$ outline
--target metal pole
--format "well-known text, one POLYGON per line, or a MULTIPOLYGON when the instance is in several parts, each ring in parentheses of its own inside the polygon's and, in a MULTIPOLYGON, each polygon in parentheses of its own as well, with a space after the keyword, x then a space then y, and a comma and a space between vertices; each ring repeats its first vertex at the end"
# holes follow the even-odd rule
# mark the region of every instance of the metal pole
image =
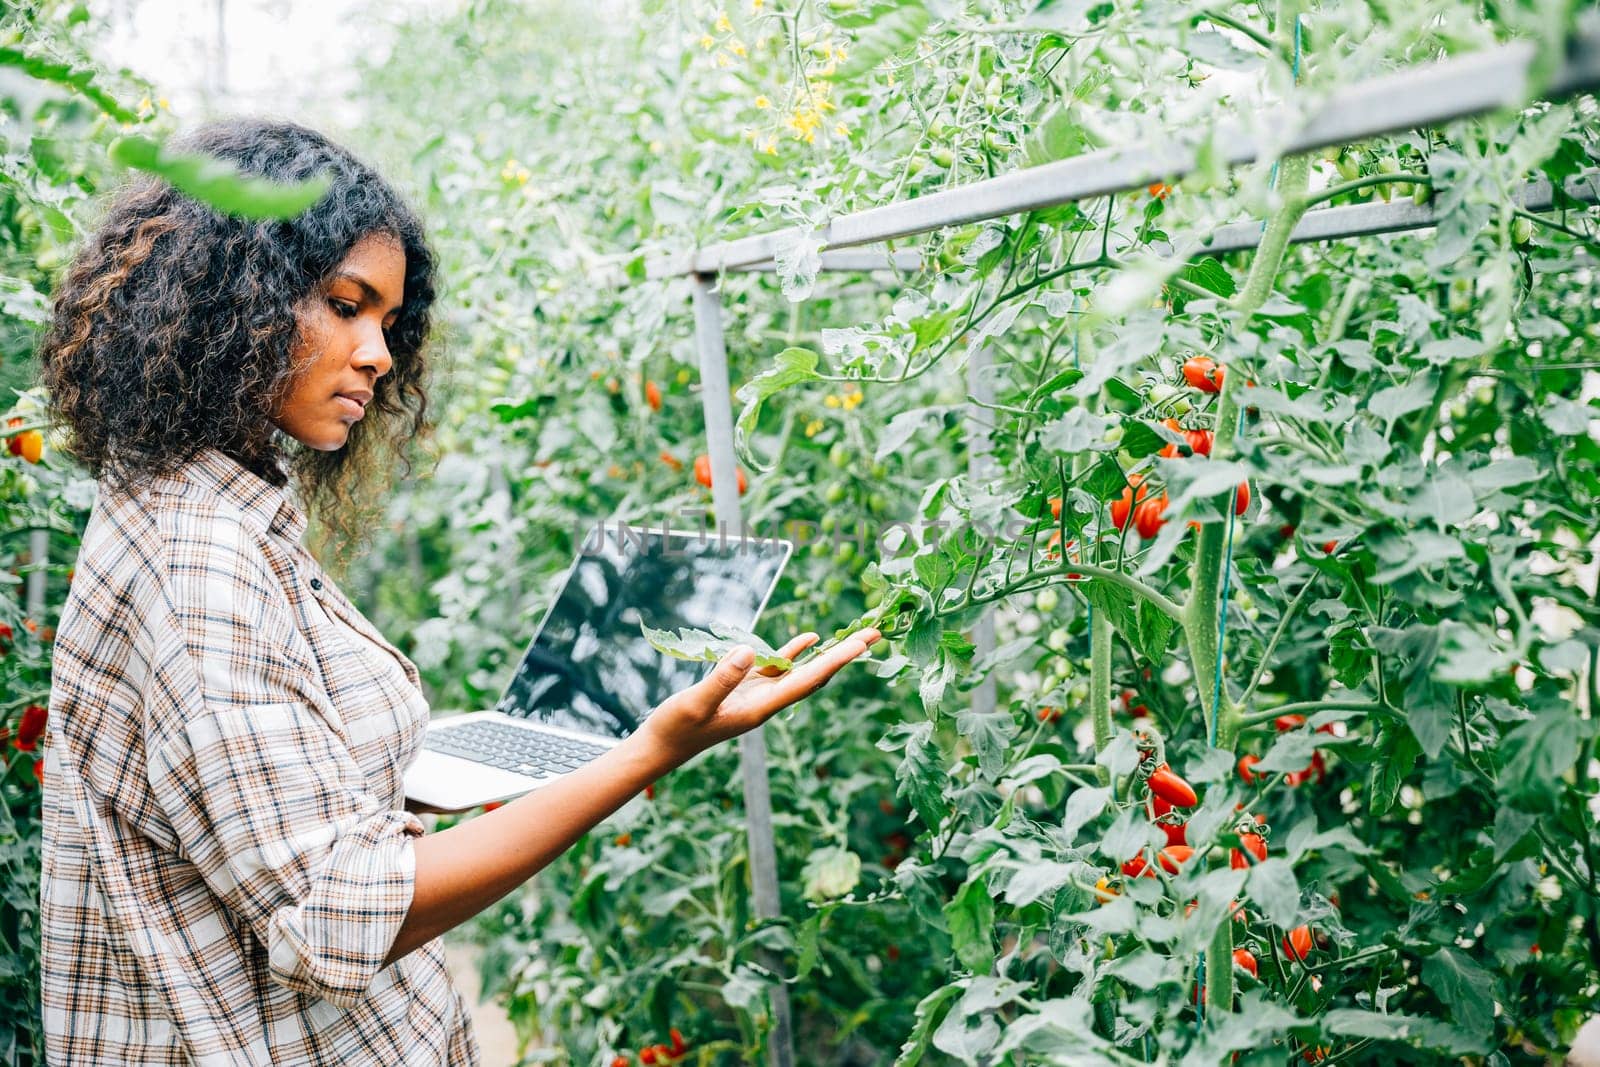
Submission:
POLYGON ((26 601, 27 615, 42 627, 46 624, 44 618, 49 548, 49 530, 36 529, 31 531, 29 540, 30 570, 26 586, 26 601))
MULTIPOLYGON (((693 305, 702 384, 702 400, 708 451, 711 463, 713 504, 719 535, 742 537, 743 528, 737 487, 730 388, 720 300, 712 275, 695 275, 693 281, 693 305)), ((775 919, 781 916, 764 728, 760 727, 739 737, 739 748, 745 806, 754 916, 759 919, 775 919)), ((794 1067, 789 991, 781 981, 770 987, 773 1022, 768 1059, 769 1067, 794 1067)), ((763 961, 774 974, 781 974, 777 960, 770 957, 763 961)))
MULTIPOLYGON (((969 404, 965 420, 968 443, 968 475, 970 484, 976 485, 988 478, 993 470, 991 427, 992 412, 979 404, 993 404, 995 400, 993 378, 989 371, 993 363, 992 352, 987 344, 980 344, 969 353, 967 372, 968 392, 976 403, 969 404)), ((996 645, 995 622, 992 609, 986 609, 974 626, 972 636, 975 658, 981 658, 989 654, 996 645)), ((997 702, 997 686, 992 672, 971 693, 971 706, 974 713, 985 714, 995 711, 997 702)))

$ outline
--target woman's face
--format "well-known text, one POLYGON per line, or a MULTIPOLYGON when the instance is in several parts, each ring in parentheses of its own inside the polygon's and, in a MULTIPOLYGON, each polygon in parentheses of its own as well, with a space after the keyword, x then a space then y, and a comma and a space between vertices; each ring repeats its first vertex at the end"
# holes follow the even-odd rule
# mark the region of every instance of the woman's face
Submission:
POLYGON ((379 379, 393 366, 384 333, 397 318, 404 295, 405 259, 401 244, 388 234, 367 235, 354 246, 328 282, 303 303, 297 315, 301 338, 293 353, 293 366, 302 369, 270 417, 273 424, 309 448, 332 452, 344 446, 351 426, 361 418, 379 379))

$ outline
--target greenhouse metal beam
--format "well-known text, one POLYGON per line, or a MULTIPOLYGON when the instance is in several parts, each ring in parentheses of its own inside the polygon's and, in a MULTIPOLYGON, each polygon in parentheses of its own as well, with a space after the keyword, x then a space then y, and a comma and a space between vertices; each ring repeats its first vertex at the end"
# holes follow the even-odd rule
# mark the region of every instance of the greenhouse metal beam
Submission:
MULTIPOLYGON (((1210 151, 1226 165, 1241 165, 1272 155, 1300 153, 1416 127, 1428 127, 1524 103, 1536 49, 1528 42, 1515 43, 1371 79, 1347 88, 1304 121, 1279 145, 1267 145, 1248 127, 1235 123, 1219 129, 1210 151)), ((1153 181, 1174 181, 1196 169, 1200 143, 1175 140, 1170 144, 1108 149, 1049 163, 918 198, 877 207, 829 221, 816 235, 830 251, 894 240, 943 228, 1145 187, 1153 181)), ((696 251, 657 258, 646 263, 647 277, 658 279, 746 268, 775 260, 777 251, 798 241, 807 231, 795 227, 733 240, 696 251)), ((1542 95, 1548 100, 1600 86, 1600 31, 1590 28, 1570 39, 1564 60, 1542 95)))
MULTIPOLYGON (((1439 219, 1432 203, 1415 204, 1408 197, 1395 202, 1350 205, 1307 212, 1290 237, 1294 244, 1415 231, 1435 226, 1439 219)), ((912 249, 886 253, 855 250, 832 260, 823 252, 821 269, 844 272, 866 272, 884 270, 914 271, 921 267, 920 255, 912 249)), ((1189 250, 1190 255, 1216 254, 1250 249, 1258 245, 1262 231, 1260 222, 1253 220, 1225 225, 1189 250)), ((1548 178, 1528 181, 1511 199, 1526 211, 1541 213, 1555 209, 1553 187, 1548 178)), ((1564 181, 1566 195, 1584 204, 1600 204, 1600 170, 1589 170, 1564 181)), ((735 268, 741 272, 775 271, 772 262, 735 268)), ((1163 242, 1151 246, 1163 254, 1175 254, 1178 250, 1163 242)))
MULTIPOLYGON (((730 390, 720 295, 715 291, 713 278, 698 275, 694 280, 693 304, 702 386, 702 405, 711 470, 713 504, 719 537, 742 537, 744 530, 738 491, 730 390)), ((774 920, 782 917, 764 729, 760 726, 739 736, 739 750, 744 799, 753 913, 758 920, 774 920)), ((769 1067, 794 1067, 790 1006, 787 986, 779 982, 769 987, 773 1016, 773 1030, 769 1048, 769 1067)), ((775 959, 762 960, 772 973, 781 973, 775 959)))

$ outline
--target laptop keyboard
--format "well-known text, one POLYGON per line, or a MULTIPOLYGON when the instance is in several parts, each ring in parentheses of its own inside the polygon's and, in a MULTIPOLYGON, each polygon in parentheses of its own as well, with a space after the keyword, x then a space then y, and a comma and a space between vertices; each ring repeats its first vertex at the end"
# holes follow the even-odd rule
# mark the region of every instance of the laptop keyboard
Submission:
POLYGON ((424 748, 533 777, 543 777, 567 773, 603 754, 608 749, 557 734, 521 728, 490 719, 430 730, 425 734, 424 748))

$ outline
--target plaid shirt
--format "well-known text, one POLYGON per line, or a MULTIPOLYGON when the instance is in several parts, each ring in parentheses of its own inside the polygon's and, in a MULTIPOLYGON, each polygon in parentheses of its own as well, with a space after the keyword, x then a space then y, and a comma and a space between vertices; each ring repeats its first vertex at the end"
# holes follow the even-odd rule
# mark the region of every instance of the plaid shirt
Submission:
POLYGON ((102 491, 91 515, 56 638, 46 754, 41 902, 43 1019, 48 1062, 79 1067, 101 1065, 478 1064, 480 1056, 464 999, 451 983, 437 939, 386 968, 382 965, 412 901, 418 819, 403 810, 402 771, 418 750, 429 713, 412 662, 384 640, 299 544, 306 520, 288 496, 214 449, 132 499, 102 491))

